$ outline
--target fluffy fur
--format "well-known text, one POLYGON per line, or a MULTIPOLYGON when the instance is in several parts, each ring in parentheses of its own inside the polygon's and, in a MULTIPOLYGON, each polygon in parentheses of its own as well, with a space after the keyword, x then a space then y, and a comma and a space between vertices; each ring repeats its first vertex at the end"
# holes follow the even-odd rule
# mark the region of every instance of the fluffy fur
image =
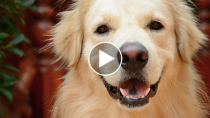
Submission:
MULTIPOLYGON (((70 9, 60 14, 61 20, 54 28, 50 46, 53 46, 55 52, 58 60, 63 60, 72 69, 64 76, 64 80, 55 98, 56 100, 52 110, 52 118, 136 118, 134 117, 143 118, 203 118, 207 115, 206 104, 203 100, 207 100, 206 94, 203 90, 203 83, 200 77, 197 73, 193 65, 192 59, 195 55, 200 46, 206 38, 204 34, 197 28, 195 18, 191 12, 191 8, 189 8, 183 0, 105 0, 77 0, 70 9), (88 64, 88 55, 92 47, 98 43, 107 41, 113 43, 120 47, 127 42, 140 42, 147 48, 150 54, 150 59, 144 70, 147 74, 146 78, 150 84, 154 84, 158 79, 161 73, 163 73, 156 95, 150 99, 149 105, 142 108, 129 109, 122 106, 115 100, 110 97, 99 76, 92 71, 88 64), (158 32, 149 30, 147 26, 152 20, 158 20, 163 24, 164 29, 158 32), (102 36, 95 33, 96 28, 103 23, 110 27, 110 32, 102 36)), ((113 75, 104 78, 115 87, 120 83, 120 75, 124 72, 122 68, 113 75)))

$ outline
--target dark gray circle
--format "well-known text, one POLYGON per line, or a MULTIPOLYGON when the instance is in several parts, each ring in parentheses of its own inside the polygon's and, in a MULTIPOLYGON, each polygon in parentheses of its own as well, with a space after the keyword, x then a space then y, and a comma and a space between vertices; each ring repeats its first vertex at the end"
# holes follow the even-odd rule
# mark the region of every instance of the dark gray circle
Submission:
POLYGON ((107 42, 103 42, 101 43, 100 43, 94 46, 90 52, 88 59, 89 59, 89 64, 94 72, 98 73, 97 74, 105 76, 110 75, 114 73, 120 68, 122 61, 122 56, 120 51, 114 44, 107 42), (113 60, 104 65, 100 67, 99 66, 99 50, 103 51, 105 53, 114 58, 113 60), (118 59, 119 53, 121 57, 119 59, 121 60, 118 60, 118 59))

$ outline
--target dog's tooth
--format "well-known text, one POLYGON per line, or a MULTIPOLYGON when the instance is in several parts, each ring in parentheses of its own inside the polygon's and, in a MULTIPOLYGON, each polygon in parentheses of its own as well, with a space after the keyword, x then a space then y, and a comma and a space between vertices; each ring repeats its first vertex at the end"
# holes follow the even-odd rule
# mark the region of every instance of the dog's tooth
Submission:
POLYGON ((131 97, 127 96, 125 97, 128 99, 131 97))
POLYGON ((130 99, 133 99, 134 96, 130 96, 130 99))
POLYGON ((138 98, 141 98, 140 94, 139 96, 138 94, 138 98))
POLYGON ((142 95, 141 98, 144 98, 146 96, 142 95))
POLYGON ((136 97, 132 98, 135 99, 139 99, 136 97))
POLYGON ((138 99, 138 96, 136 94, 135 98, 138 99))
POLYGON ((122 88, 120 88, 120 91, 124 97, 126 96, 122 88))
POLYGON ((150 91, 150 88, 148 88, 145 94, 146 97, 150 91))
POLYGON ((129 104, 126 104, 126 107, 129 107, 129 104))

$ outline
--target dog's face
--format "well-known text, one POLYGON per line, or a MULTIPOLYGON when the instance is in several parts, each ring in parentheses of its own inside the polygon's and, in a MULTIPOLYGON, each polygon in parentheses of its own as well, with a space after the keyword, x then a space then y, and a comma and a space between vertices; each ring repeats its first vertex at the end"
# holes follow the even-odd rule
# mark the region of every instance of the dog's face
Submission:
POLYGON ((105 1, 98 0, 90 7, 91 8, 85 16, 84 23, 84 50, 88 53, 83 53, 83 57, 87 57, 92 47, 98 43, 103 42, 110 42, 114 44, 121 50, 123 61, 122 66, 117 72, 110 76, 105 76, 104 78, 108 84, 116 87, 119 89, 125 100, 130 99, 133 101, 142 101, 137 104, 128 104, 128 102, 121 102, 122 104, 133 107, 139 106, 143 106, 143 104, 147 103, 148 98, 146 97, 150 91, 150 86, 158 82, 165 66, 172 63, 175 54, 178 54, 176 48, 176 40, 174 28, 174 23, 172 15, 170 12, 164 12, 170 10, 169 6, 161 2, 153 0, 149 2, 147 1, 129 1, 131 2, 116 0, 109 0, 105 1))
MULTIPOLYGON (((154 96, 157 90, 158 83, 161 82, 161 77, 177 64, 180 60, 186 63, 191 63, 191 58, 197 49, 204 38, 202 34, 197 28, 189 8, 180 0, 128 0, 94 0, 90 2, 83 0, 76 2, 76 8, 72 11, 64 12, 62 20, 55 30, 55 36, 53 40, 53 44, 58 54, 60 54, 60 58, 65 58, 70 66, 88 66, 87 72, 90 76, 97 76, 88 65, 88 57, 93 46, 101 42, 109 42, 114 44, 122 51, 122 66, 117 72, 109 76, 104 76, 104 82, 112 88, 107 88, 112 98, 119 100, 120 105, 128 109, 135 107, 141 107, 147 105, 149 102, 149 98, 154 96), (61 30, 66 29, 65 32, 61 30)), ((101 79, 99 75, 97 79, 101 79)))

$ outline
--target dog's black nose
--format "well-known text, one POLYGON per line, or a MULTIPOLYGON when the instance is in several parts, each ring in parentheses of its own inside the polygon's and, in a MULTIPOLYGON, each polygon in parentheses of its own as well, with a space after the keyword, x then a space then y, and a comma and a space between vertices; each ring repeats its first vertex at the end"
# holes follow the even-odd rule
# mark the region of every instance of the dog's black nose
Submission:
MULTIPOLYGON (((148 52, 146 48, 140 43, 127 43, 123 45, 120 49, 121 53, 122 53, 122 65, 121 65, 125 70, 132 71, 136 71, 142 69, 146 64, 148 60, 148 52)), ((119 56, 118 55, 118 59, 119 61, 121 57, 119 56)))

